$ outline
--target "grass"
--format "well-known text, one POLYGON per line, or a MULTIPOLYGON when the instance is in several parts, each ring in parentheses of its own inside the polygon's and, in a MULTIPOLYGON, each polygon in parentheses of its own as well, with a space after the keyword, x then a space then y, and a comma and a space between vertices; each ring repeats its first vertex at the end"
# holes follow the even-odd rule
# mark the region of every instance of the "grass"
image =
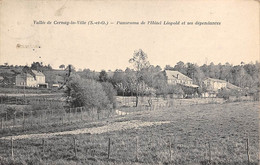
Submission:
MULTIPOLYGON (((249 136, 249 151, 251 160, 251 164, 258 164, 258 156, 259 150, 258 141, 259 137, 258 126, 258 102, 238 102, 234 103, 197 105, 179 105, 154 111, 139 111, 124 117, 111 119, 111 123, 119 123, 123 121, 135 120, 151 122, 160 121, 171 121, 167 124, 147 126, 136 129, 131 129, 108 132, 96 134, 63 135, 45 139, 46 142, 43 154, 42 149, 42 139, 26 139, 14 141, 14 160, 11 160, 10 141, 4 140, 0 140, 0 162, 3 164, 17 164, 21 163, 26 164, 196 164, 205 165, 211 161, 211 164, 232 165, 239 164, 247 164, 247 157, 245 145, 249 136), (108 142, 109 137, 111 140, 111 152, 110 159, 107 158, 108 142), (138 138, 137 152, 138 160, 136 160, 136 138, 138 138), (76 147, 77 155, 75 155, 74 144, 74 138, 76 138, 76 147), (170 157, 170 148, 169 141, 171 141, 171 160, 170 157)), ((107 124, 103 121, 97 121, 96 124, 78 124, 81 126, 61 125, 54 126, 50 131, 67 130, 73 129, 79 127, 94 127, 107 124)), ((33 132, 48 132, 48 128, 40 128, 33 132)))

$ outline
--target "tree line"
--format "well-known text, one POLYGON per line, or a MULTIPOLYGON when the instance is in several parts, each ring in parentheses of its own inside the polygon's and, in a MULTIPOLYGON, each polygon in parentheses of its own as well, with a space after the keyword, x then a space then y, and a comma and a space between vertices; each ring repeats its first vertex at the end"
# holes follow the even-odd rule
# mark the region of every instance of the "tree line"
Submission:
MULTIPOLYGON (((128 67, 124 70, 118 69, 112 72, 103 70, 100 72, 91 71, 89 68, 79 72, 74 72, 83 80, 92 81, 102 85, 106 84, 106 91, 116 91, 112 94, 124 96, 136 96, 136 107, 138 104, 138 98, 141 96, 149 96, 175 94, 179 95, 190 94, 200 94, 205 91, 202 81, 207 77, 224 80, 241 88, 243 92, 251 95, 259 92, 259 79, 258 75, 260 66, 259 62, 246 64, 242 62, 240 65, 234 65, 227 63, 223 64, 219 63, 219 64, 210 63, 209 65, 205 64, 201 66, 189 62, 185 63, 181 61, 174 66, 168 65, 164 66, 164 70, 173 70, 178 71, 192 79, 194 84, 198 85, 200 87, 195 90, 185 89, 178 85, 168 85, 163 69, 159 65, 155 66, 149 63, 147 54, 141 49, 134 51, 133 57, 129 59, 129 63, 132 67, 128 67)), ((220 96, 226 95, 225 91, 220 92, 220 96)), ((108 99, 111 104, 113 101, 112 99, 108 99)), ((110 98, 114 98, 111 95, 110 98)))
MULTIPOLYGON (((64 77, 65 95, 69 104, 71 107, 86 106, 90 108, 96 108, 101 109, 107 106, 116 106, 114 98, 115 95, 128 96, 136 96, 136 107, 138 104, 138 98, 141 96, 155 96, 161 95, 166 96, 169 94, 184 95, 191 94, 195 94, 199 95, 206 90, 203 85, 203 80, 208 77, 217 79, 224 80, 243 89, 243 94, 247 94, 251 95, 259 93, 259 73, 260 65, 258 61, 246 64, 242 61, 240 65, 233 65, 228 63, 222 64, 215 64, 212 62, 209 64, 204 64, 200 66, 194 63, 179 61, 175 66, 167 65, 163 69, 158 65, 155 66, 150 64, 146 53, 141 49, 134 51, 133 55, 129 60, 129 66, 125 70, 117 69, 114 71, 107 71, 103 70, 100 72, 93 71, 89 69, 85 69, 81 71, 76 71, 72 65, 65 66, 63 63, 59 68, 65 72, 64 77), (200 87, 195 90, 187 88, 183 88, 178 85, 169 85, 167 82, 164 70, 173 70, 178 71, 192 79, 194 84, 198 85, 200 87)), ((44 65, 39 62, 32 62, 31 69, 42 71, 53 71, 52 67, 49 65, 44 65)), ((219 96, 223 97, 229 95, 228 91, 224 90, 220 92, 219 96)), ((10 67, 7 63, 4 67, 10 67)), ((238 94, 236 90, 235 95, 238 94)))

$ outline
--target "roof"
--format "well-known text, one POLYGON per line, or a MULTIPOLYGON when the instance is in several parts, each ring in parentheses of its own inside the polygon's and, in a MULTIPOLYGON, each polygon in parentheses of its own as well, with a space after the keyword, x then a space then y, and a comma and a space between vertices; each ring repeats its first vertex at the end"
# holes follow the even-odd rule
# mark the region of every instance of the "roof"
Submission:
POLYGON ((198 88, 200 86, 193 84, 180 84, 187 87, 195 88, 198 88))
POLYGON ((228 83, 224 80, 217 79, 206 77, 208 78, 206 78, 202 81, 208 80, 221 83, 228 83))
POLYGON ((173 79, 177 79, 178 76, 178 79, 182 80, 191 81, 192 81, 192 79, 181 73, 177 71, 167 70, 165 70, 166 75, 167 79, 172 80, 173 79))
POLYGON ((240 90, 241 88, 237 86, 230 83, 227 83, 227 88, 229 89, 233 89, 240 90))
POLYGON ((43 73, 35 70, 32 70, 32 71, 35 75, 36 76, 45 76, 43 73))

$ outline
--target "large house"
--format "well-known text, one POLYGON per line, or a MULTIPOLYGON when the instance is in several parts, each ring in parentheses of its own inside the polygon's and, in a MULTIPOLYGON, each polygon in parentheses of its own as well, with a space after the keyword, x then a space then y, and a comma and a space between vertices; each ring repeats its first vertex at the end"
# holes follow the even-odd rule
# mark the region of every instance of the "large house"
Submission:
POLYGON ((225 81, 226 80, 215 79, 211 78, 207 78, 203 80, 203 83, 207 90, 216 92, 221 89, 224 88, 229 89, 233 89, 240 90, 240 88, 230 83, 225 81))
POLYGON ((45 75, 41 72, 34 70, 30 70, 32 69, 28 70, 27 70, 20 73, 16 75, 15 80, 16 87, 17 86, 34 87, 45 87, 45 88, 49 86, 47 85, 49 84, 45 83, 45 75))
POLYGON ((193 84, 193 83, 192 79, 177 71, 167 70, 163 71, 165 72, 166 79, 168 84, 173 85, 182 85, 188 87, 194 88, 198 88, 198 86, 193 84))

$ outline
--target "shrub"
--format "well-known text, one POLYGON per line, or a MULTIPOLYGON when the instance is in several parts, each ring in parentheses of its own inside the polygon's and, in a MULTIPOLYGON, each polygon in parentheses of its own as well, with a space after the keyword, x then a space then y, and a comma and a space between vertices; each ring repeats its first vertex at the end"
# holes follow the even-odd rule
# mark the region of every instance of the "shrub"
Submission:
POLYGON ((116 91, 111 83, 107 82, 103 82, 101 83, 103 88, 103 89, 105 92, 107 96, 110 103, 111 104, 113 105, 113 108, 116 108, 116 102, 115 97, 117 92, 116 91))
POLYGON ((84 106, 88 108, 96 108, 100 110, 100 109, 105 108, 109 105, 109 100, 101 84, 98 82, 94 80, 86 79, 82 79, 78 76, 73 74, 70 78, 69 82, 67 84, 67 89, 65 93, 68 97, 67 96, 67 100, 71 107, 79 107, 84 106))

